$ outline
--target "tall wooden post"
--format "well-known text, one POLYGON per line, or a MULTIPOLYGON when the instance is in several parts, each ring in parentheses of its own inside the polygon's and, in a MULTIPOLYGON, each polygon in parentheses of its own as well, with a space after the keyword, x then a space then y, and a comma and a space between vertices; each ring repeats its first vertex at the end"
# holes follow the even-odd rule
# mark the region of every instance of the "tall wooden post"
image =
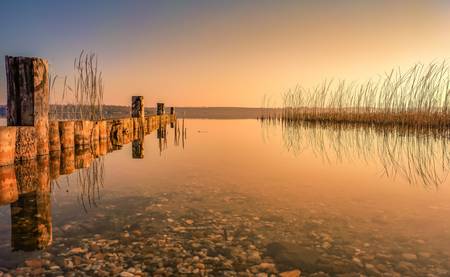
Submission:
POLYGON ((132 109, 131 113, 133 118, 144 118, 144 101, 143 96, 132 96, 132 109))
POLYGON ((163 115, 164 113, 164 103, 157 103, 157 115, 163 115))
POLYGON ((37 155, 45 155, 49 153, 48 134, 49 92, 48 69, 48 62, 44 59, 32 57, 14 57, 6 56, 5 60, 7 83, 7 104, 8 108, 7 119, 8 126, 34 126, 36 130, 37 155))

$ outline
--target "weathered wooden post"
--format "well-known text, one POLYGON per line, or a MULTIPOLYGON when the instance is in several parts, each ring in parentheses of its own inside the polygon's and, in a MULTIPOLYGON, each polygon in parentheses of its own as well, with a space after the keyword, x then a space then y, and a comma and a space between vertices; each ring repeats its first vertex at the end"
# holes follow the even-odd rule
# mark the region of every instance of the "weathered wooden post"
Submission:
POLYGON ((75 140, 75 146, 79 146, 83 147, 89 145, 91 141, 93 127, 93 123, 92 121, 84 120, 80 120, 75 122, 74 130, 75 140))
POLYGON ((104 141, 108 139, 107 125, 107 121, 103 120, 99 121, 98 120, 99 135, 99 139, 100 141, 104 141))
MULTIPOLYGON (((38 152, 37 133, 37 129, 34 127, 30 127, 21 126, 17 127, 16 138, 15 157, 15 161, 21 161, 28 160, 36 158, 38 152)), ((48 149, 48 142, 47 145, 47 151, 48 149)))
POLYGON ((16 57, 6 56, 5 60, 7 84, 7 104, 8 108, 7 119, 7 126, 34 126, 36 130, 34 139, 36 140, 36 155, 45 155, 49 153, 48 134, 49 93, 48 70, 48 62, 44 59, 32 57, 16 57))
POLYGON ((109 143, 105 140, 101 140, 99 144, 99 156, 103 156, 107 154, 108 144, 109 143))
POLYGON ((171 107, 170 110, 170 115, 174 115, 175 114, 175 110, 174 107, 171 107))
POLYGON ((92 124, 91 137, 90 139, 91 143, 96 144, 98 144, 100 138, 100 134, 99 121, 93 121, 92 124))
POLYGON ((54 120, 49 122, 49 152, 51 152, 60 151, 61 149, 60 137, 59 126, 59 122, 54 120))
POLYGON ((61 151, 52 151, 54 152, 50 152, 49 159, 50 157, 49 167, 49 171, 50 179, 53 180, 57 179, 60 175, 60 167, 61 151))
POLYGON ((157 103, 157 115, 163 115, 164 113, 164 103, 157 103))
POLYGON ((132 141, 133 137, 134 129, 134 124, 133 119, 129 118, 126 118, 121 120, 123 128, 123 144, 127 144, 132 141))
POLYGON ((0 169, 0 205, 4 205, 12 203, 18 200, 18 193, 17 184, 14 166, 12 165, 8 165, 10 166, 1 166, 0 169))
POLYGON ((73 148, 65 148, 61 150, 60 161, 60 173, 61 175, 65 175, 73 173, 75 170, 75 149, 73 148))
POLYGON ((132 96, 132 109, 131 114, 133 118, 144 118, 144 100, 143 96, 132 96))
POLYGON ((144 133, 144 103, 143 96, 132 96, 132 109, 131 113, 133 118, 133 137, 139 136, 139 134, 144 133))
POLYGON ((122 120, 111 120, 107 122, 110 130, 110 139, 111 145, 117 146, 121 146, 123 144, 124 138, 124 126, 122 120))
POLYGON ((16 128, 14 127, 0 127, 0 166, 3 166, 13 164, 15 159, 16 132, 16 128))
POLYGON ((74 148, 74 128, 75 124, 74 121, 61 121, 57 124, 59 124, 59 128, 60 140, 61 150, 65 149, 74 148))

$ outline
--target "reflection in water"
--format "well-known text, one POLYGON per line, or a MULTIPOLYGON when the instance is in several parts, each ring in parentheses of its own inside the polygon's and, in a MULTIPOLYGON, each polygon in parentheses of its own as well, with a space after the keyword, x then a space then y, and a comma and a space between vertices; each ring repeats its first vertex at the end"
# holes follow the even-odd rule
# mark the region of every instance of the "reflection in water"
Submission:
POLYGON ((181 140, 181 144, 184 149, 185 143, 185 141, 187 137, 187 133, 185 125, 185 121, 183 117, 182 121, 181 130, 180 129, 180 123, 179 125, 178 120, 173 124, 171 124, 171 128, 174 128, 174 144, 175 146, 179 146, 180 144, 180 138, 181 140))
POLYGON ((18 200, 10 204, 11 212, 11 243, 13 250, 19 250, 30 251, 44 248, 50 244, 52 240, 52 228, 50 192, 49 157, 44 155, 36 160, 26 161, 15 166, 16 177, 19 193, 18 200))
POLYGON ((144 141, 142 137, 141 139, 137 139, 133 140, 132 145, 132 155, 133 159, 143 159, 144 157, 144 141))
MULTIPOLYGON (((43 275, 62 276, 73 274, 78 276, 119 275, 123 272, 144 276, 172 275, 215 276, 279 276, 283 272, 288 276, 324 276, 447 276, 450 271, 450 185, 447 181, 436 190, 427 190, 407 185, 407 181, 388 178, 377 178, 376 169, 380 166, 370 151, 365 155, 368 165, 361 163, 358 155, 351 163, 335 164, 336 154, 329 139, 325 140, 325 147, 332 164, 322 163, 322 149, 313 149, 319 158, 315 157, 310 145, 304 143, 299 158, 284 150, 283 145, 278 143, 264 144, 259 134, 261 128, 257 121, 188 120, 190 129, 203 130, 190 133, 190 145, 183 151, 181 147, 167 149, 162 157, 158 157, 159 140, 152 135, 145 139, 145 160, 131 160, 132 145, 105 157, 105 185, 85 189, 85 196, 95 191, 93 208, 89 208, 89 200, 86 196, 84 202, 88 214, 83 212, 82 203, 75 200, 83 191, 78 183, 78 170, 70 176, 72 184, 66 189, 65 176, 58 178, 61 189, 52 186, 52 205, 53 243, 45 251, 34 253, 10 252, 10 205, 0 210, 3 219, 0 223, 4 236, 0 238, 0 267, 8 268, 9 274, 26 276, 36 273, 33 265, 38 264, 43 275)), ((316 138, 306 132, 316 132, 315 136, 326 135, 326 130, 310 128, 298 133, 310 139, 316 138)), ((282 128, 270 128, 275 138, 282 139, 282 128)), ((169 145, 174 141, 172 130, 167 126, 166 138, 169 145)), ((340 135, 346 138, 356 131, 342 130, 340 135)), ((182 145, 181 119, 177 136, 182 145)), ((352 159, 342 150, 342 160, 352 159)), ((341 147, 346 146, 346 140, 341 138, 341 147)), ((93 167, 96 159, 92 160, 89 169, 93 167)))
MULTIPOLYGON (((329 163, 336 163, 361 161, 367 163, 377 163, 385 175, 391 178, 399 176, 414 185, 418 184, 427 187, 436 187, 445 182, 450 170, 450 153, 449 148, 450 130, 439 131, 392 127, 373 127, 337 124, 322 124, 302 122, 281 122, 283 144, 287 150, 297 155, 307 148, 311 149, 316 156, 329 163)), ((262 121, 267 136, 269 135, 271 127, 278 125, 276 122, 262 121)))
POLYGON ((90 167, 81 169, 77 173, 77 182, 78 186, 81 190, 79 195, 78 200, 81 204, 85 212, 87 212, 87 207, 93 207, 97 206, 97 201, 100 200, 100 189, 103 188, 104 182, 104 161, 103 157, 100 157, 92 163, 90 167))
POLYGON ((167 147, 167 131, 165 127, 160 126, 157 130, 157 137, 159 144, 158 143, 159 147, 160 155, 167 147))
MULTIPOLYGON (((31 251, 43 249, 52 244, 51 187, 55 186, 61 188, 61 183, 68 187, 74 185, 79 191, 77 198, 80 205, 85 212, 90 208, 97 206, 101 196, 101 190, 104 185, 104 156, 107 152, 122 148, 125 141, 132 141, 132 157, 142 159, 144 155, 144 128, 136 132, 124 134, 120 136, 111 136, 110 140, 101 142, 84 147, 66 148, 59 152, 53 152, 48 156, 42 156, 35 160, 24 161, 13 166, 0 167, 0 205, 10 205, 11 215, 11 249, 16 250, 31 251)), ((162 151, 167 148, 167 132, 165 124, 160 124, 157 130, 157 135, 159 142, 159 150, 162 151)), ((117 128, 116 133, 121 131, 117 128)), ((148 129, 147 133, 152 132, 148 129)))

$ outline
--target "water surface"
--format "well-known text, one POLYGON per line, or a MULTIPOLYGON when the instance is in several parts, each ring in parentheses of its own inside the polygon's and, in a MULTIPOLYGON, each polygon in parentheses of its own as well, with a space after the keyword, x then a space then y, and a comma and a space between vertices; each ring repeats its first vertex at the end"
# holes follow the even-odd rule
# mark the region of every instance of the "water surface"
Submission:
MULTIPOLYGON (((364 132, 360 130, 334 130, 319 128, 297 128, 293 130, 279 126, 263 127, 257 120, 186 120, 187 133, 183 140, 169 128, 164 136, 157 131, 146 136, 143 142, 130 143, 104 156, 84 162, 82 157, 77 158, 83 168, 53 180, 48 188, 31 189, 12 203, 6 203, 0 209, 0 267, 15 274, 26 272, 53 274, 66 274, 71 271, 91 275, 105 275, 109 272, 150 275, 167 274, 227 275, 269 273, 301 270, 303 276, 357 276, 361 273, 370 276, 448 276, 450 267, 450 182, 447 177, 449 165, 447 138, 400 133, 364 132)), ((48 168, 51 180, 51 159, 48 168)))

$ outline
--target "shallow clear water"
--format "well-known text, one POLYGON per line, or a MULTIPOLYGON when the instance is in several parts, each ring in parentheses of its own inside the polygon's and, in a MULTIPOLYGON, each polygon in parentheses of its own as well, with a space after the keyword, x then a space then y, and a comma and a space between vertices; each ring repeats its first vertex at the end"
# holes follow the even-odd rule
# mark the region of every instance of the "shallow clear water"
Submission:
MULTIPOLYGON (((301 270, 303 276, 369 275, 378 276, 448 276, 450 268, 450 195, 448 139, 360 130, 338 130, 306 127, 293 129, 277 126, 262 126, 257 120, 186 120, 187 132, 185 140, 175 139, 173 129, 167 129, 166 139, 157 139, 157 131, 147 135, 143 143, 143 159, 137 159, 140 145, 130 143, 93 161, 76 158, 77 167, 90 166, 53 180, 49 188, 40 186, 14 198, 11 182, 3 177, 2 200, 5 205, 0 208, 0 266, 3 271, 10 270, 14 274, 25 272, 52 274, 75 272, 91 275, 119 274, 125 271, 134 274, 192 274, 221 276, 225 275, 267 273, 301 270)), ((41 183, 53 174, 51 158, 48 166, 36 165, 41 183)), ((24 178, 26 171, 15 169, 16 177, 24 178)), ((3 169, 1 176, 11 176, 11 170, 3 169)))

